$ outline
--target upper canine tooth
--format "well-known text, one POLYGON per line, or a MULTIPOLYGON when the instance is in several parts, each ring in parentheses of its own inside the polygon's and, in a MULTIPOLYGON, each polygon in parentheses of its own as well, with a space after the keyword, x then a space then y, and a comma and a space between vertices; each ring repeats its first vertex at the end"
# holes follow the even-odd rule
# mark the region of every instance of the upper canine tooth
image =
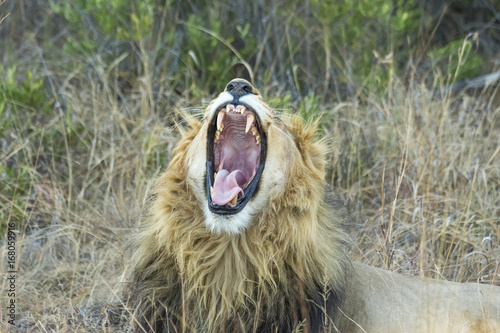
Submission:
POLYGON ((252 126, 255 120, 255 118, 253 114, 249 113, 247 116, 247 121, 246 126, 245 133, 249 133, 248 132, 252 126))
POLYGON ((222 130, 223 126, 222 125, 223 119, 224 121, 225 115, 226 115, 224 111, 220 110, 222 111, 219 111, 217 118, 217 130, 222 130))

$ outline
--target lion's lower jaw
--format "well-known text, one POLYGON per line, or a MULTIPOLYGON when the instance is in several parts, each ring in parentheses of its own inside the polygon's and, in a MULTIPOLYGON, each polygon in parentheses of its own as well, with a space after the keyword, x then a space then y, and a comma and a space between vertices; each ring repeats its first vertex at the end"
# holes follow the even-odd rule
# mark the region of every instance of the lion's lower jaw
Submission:
POLYGON ((250 202, 238 213, 231 215, 221 215, 211 212, 207 204, 203 204, 203 210, 205 217, 204 224, 210 231, 216 234, 223 234, 236 235, 240 234, 245 230, 246 230, 251 223, 252 217, 260 210, 263 205, 263 202, 258 202, 256 198, 250 202))
POLYGON ((207 207, 204 211, 205 217, 204 223, 209 230, 213 233, 217 234, 221 234, 226 233, 232 235, 237 235, 243 232, 247 228, 250 223, 252 216, 248 210, 243 210, 236 214, 232 215, 222 215, 211 213, 207 207))

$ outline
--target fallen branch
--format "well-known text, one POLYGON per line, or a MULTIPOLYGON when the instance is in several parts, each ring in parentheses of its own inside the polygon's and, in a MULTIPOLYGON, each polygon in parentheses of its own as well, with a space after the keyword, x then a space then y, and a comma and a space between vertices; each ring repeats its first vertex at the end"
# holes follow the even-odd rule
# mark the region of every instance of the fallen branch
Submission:
POLYGON ((491 85, 496 83, 496 82, 500 81, 500 71, 492 73, 483 75, 472 79, 468 79, 461 81, 455 83, 441 88, 436 88, 435 93, 439 92, 444 94, 448 94, 451 91, 452 94, 456 94, 460 92, 465 90, 472 89, 484 88, 491 85))

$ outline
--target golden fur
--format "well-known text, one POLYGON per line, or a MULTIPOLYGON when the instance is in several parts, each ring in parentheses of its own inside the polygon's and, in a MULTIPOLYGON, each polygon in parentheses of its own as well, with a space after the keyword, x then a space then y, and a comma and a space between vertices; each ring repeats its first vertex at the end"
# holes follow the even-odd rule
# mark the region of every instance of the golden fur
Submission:
POLYGON ((343 207, 334 201, 327 200, 324 173, 326 147, 323 140, 315 140, 316 126, 307 125, 297 118, 277 115, 257 93, 240 98, 258 114, 268 141, 266 164, 257 192, 242 212, 232 217, 216 216, 206 210, 205 174, 207 129, 219 106, 230 98, 224 91, 207 109, 202 122, 189 118, 189 128, 183 132, 169 167, 156 183, 155 193, 149 211, 136 240, 130 298, 134 309, 134 326, 136 331, 175 332, 291 332, 298 327, 307 332, 364 332, 390 332, 411 331, 438 332, 438 328, 494 329, 500 320, 500 288, 476 285, 464 285, 417 279, 386 272, 359 264, 352 265, 345 255, 345 235, 340 226, 345 217, 343 207), (444 309, 435 310, 450 299, 456 299, 462 305, 450 307, 451 315, 444 309), (445 320, 434 321, 426 315, 431 312, 446 316, 450 325, 443 324, 445 320), (435 299, 432 294, 445 289, 446 299, 435 299), (239 228, 231 228, 233 222, 239 228))

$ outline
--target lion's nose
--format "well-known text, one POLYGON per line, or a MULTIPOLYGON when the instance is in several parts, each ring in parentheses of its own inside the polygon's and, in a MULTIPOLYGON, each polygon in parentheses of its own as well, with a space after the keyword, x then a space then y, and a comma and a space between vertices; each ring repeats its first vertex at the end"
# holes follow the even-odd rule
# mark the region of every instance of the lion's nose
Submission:
POLYGON ((253 93, 253 86, 246 82, 241 82, 235 81, 237 82, 230 82, 226 87, 227 92, 229 92, 232 96, 237 98, 247 94, 253 93))

